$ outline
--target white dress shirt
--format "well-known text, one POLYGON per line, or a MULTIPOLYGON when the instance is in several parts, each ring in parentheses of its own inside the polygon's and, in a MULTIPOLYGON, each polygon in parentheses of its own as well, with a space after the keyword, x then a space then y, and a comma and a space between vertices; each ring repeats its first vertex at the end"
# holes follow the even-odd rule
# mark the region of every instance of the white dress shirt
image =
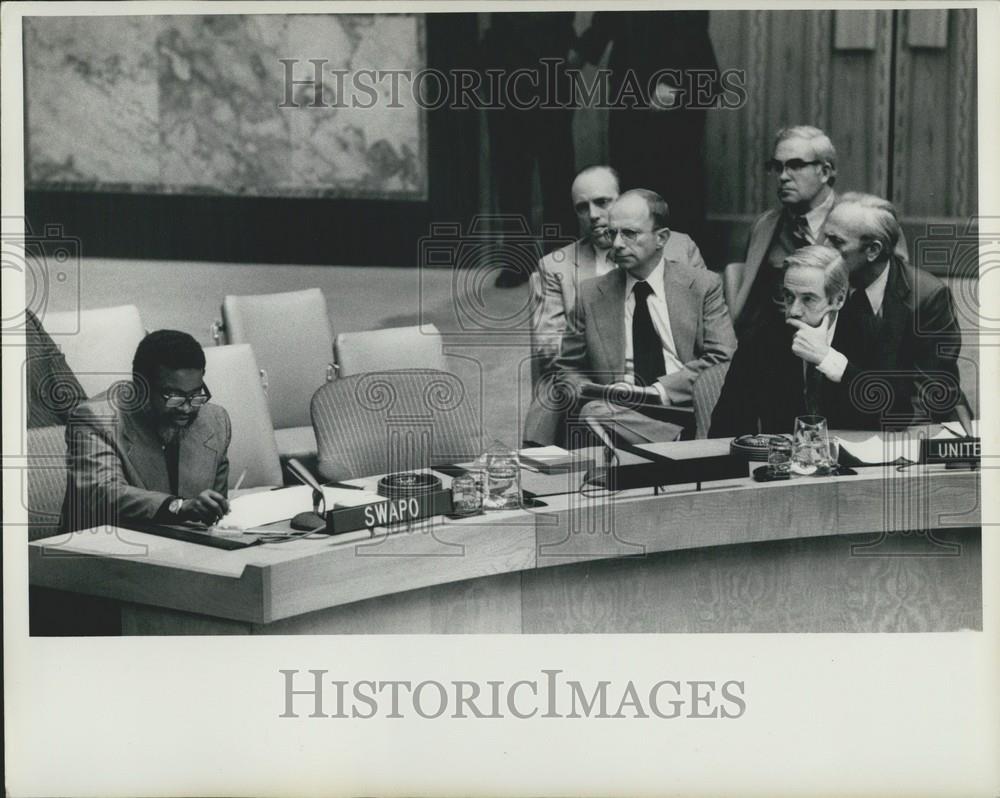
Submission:
MULTIPOLYGON (((822 374, 833 382, 838 383, 842 380, 848 361, 844 355, 831 347, 827 354, 817 367, 822 374)), ((875 280, 865 288, 866 293, 874 314, 879 319, 882 315, 882 308, 888 279, 889 269, 887 265, 875 280)), ((836 319, 829 329, 827 340, 828 345, 832 344, 836 323, 836 319)))
MULTIPOLYGON (((667 375, 680 371, 684 366, 677 356, 665 297, 664 274, 664 262, 663 257, 646 280, 652 290, 647 302, 653 324, 662 342, 665 371, 667 375)), ((626 278, 625 325, 625 381, 634 384, 634 350, 632 328, 636 299, 633 289, 638 280, 629 274, 626 278)), ((666 390, 658 381, 654 385, 664 405, 668 404, 666 390)))
POLYGON ((599 277, 612 271, 618 267, 612 259, 612 248, 602 249, 595 247, 595 253, 596 275, 599 277))

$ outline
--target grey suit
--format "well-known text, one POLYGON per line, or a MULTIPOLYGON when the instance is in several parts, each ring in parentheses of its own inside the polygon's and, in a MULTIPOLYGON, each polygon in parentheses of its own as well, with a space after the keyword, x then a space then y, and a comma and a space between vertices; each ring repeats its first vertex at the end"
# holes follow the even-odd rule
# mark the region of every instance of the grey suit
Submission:
MULTIPOLYGON (((576 310, 581 284, 597 276, 596 251, 590 240, 583 239, 548 254, 540 260, 537 271, 531 280, 533 314, 532 333, 532 382, 536 389, 524 423, 524 439, 543 444, 560 443, 564 415, 562 404, 554 394, 551 380, 564 335, 576 310)), ((707 269, 696 243, 684 233, 672 231, 663 251, 665 262, 697 269, 707 269)))
MULTIPOLYGON (((158 511, 171 496, 167 467, 162 445, 145 412, 124 410, 106 399, 94 399, 80 405, 72 415, 66 429, 67 461, 67 486, 63 509, 62 527, 67 531, 108 524, 125 526, 153 521, 158 511)), ((229 465, 227 451, 232 436, 228 413, 218 405, 206 404, 181 439, 177 487, 182 498, 192 498, 208 488, 226 496, 229 465)))
MULTIPOLYGON (((693 383, 702 371, 715 364, 729 361, 736 347, 736 341, 723 296, 721 280, 714 272, 666 261, 664 272, 665 297, 677 356, 684 366, 680 370, 659 378, 671 407, 691 407, 693 383)), ((622 269, 583 283, 572 325, 565 335, 556 365, 560 379, 575 387, 589 381, 605 385, 625 378, 625 300, 626 273, 622 269)))

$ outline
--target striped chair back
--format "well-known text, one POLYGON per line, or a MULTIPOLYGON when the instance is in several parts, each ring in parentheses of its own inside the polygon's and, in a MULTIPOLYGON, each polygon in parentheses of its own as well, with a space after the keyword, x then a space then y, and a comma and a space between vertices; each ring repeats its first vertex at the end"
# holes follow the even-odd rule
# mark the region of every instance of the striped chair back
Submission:
POLYGON ((337 480, 425 468, 433 465, 469 461, 482 451, 482 400, 477 388, 473 390, 454 374, 434 369, 407 369, 366 373, 336 380, 321 387, 312 398, 311 415, 318 446, 318 471, 327 480, 337 480))
POLYGON ((712 414, 717 403, 730 366, 728 362, 714 364, 700 373, 693 384, 692 389, 692 396, 695 415, 696 439, 707 439, 711 425, 712 414))
POLYGON ((60 517, 66 487, 65 436, 65 427, 51 426, 27 429, 27 459, 28 467, 26 473, 29 541, 60 533, 60 517))

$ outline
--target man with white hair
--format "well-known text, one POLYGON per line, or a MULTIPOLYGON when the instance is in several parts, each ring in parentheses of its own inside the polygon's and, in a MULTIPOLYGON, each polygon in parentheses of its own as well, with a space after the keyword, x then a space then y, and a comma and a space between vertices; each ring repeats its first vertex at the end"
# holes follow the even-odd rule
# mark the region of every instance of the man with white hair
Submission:
MULTIPOLYGON (((957 361, 961 345, 961 335, 949 287, 931 273, 912 267, 898 255, 897 246, 902 235, 895 208, 888 200, 868 194, 849 193, 842 196, 824 223, 822 232, 828 245, 841 253, 849 275, 851 294, 841 314, 845 336, 838 336, 830 350, 820 344, 815 355, 825 361, 831 379, 841 383, 850 396, 850 407, 839 425, 863 430, 955 419, 968 422, 968 406, 960 387, 957 361)), ((813 339, 803 345, 814 346, 813 339)))
POLYGON ((816 414, 835 419, 841 415, 839 406, 845 401, 839 383, 828 378, 818 351, 820 341, 829 347, 844 331, 838 317, 848 297, 848 273, 844 260, 836 250, 825 246, 812 245, 796 251, 784 260, 781 299, 782 314, 769 314, 756 329, 741 342, 734 357, 712 417, 710 437, 724 437, 760 433, 788 433, 793 430, 794 420, 799 415, 816 414))

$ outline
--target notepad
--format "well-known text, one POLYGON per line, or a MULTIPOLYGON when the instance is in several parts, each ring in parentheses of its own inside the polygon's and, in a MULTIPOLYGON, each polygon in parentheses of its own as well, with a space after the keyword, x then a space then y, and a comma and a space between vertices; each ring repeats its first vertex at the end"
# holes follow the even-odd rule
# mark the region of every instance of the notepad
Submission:
POLYGON ((573 453, 559 446, 545 446, 541 447, 532 447, 519 450, 518 455, 520 464, 546 474, 560 474, 575 471, 584 471, 592 467, 594 462, 592 458, 583 457, 580 453, 573 453))
MULTIPOLYGON (((307 486, 294 486, 271 491, 263 491, 239 496, 230 501, 230 511, 212 529, 218 534, 251 529, 291 518, 300 512, 313 510, 312 489, 307 486)), ((383 501, 384 497, 369 491, 359 491, 340 488, 324 487, 323 492, 327 510, 343 507, 351 507, 383 501)))

